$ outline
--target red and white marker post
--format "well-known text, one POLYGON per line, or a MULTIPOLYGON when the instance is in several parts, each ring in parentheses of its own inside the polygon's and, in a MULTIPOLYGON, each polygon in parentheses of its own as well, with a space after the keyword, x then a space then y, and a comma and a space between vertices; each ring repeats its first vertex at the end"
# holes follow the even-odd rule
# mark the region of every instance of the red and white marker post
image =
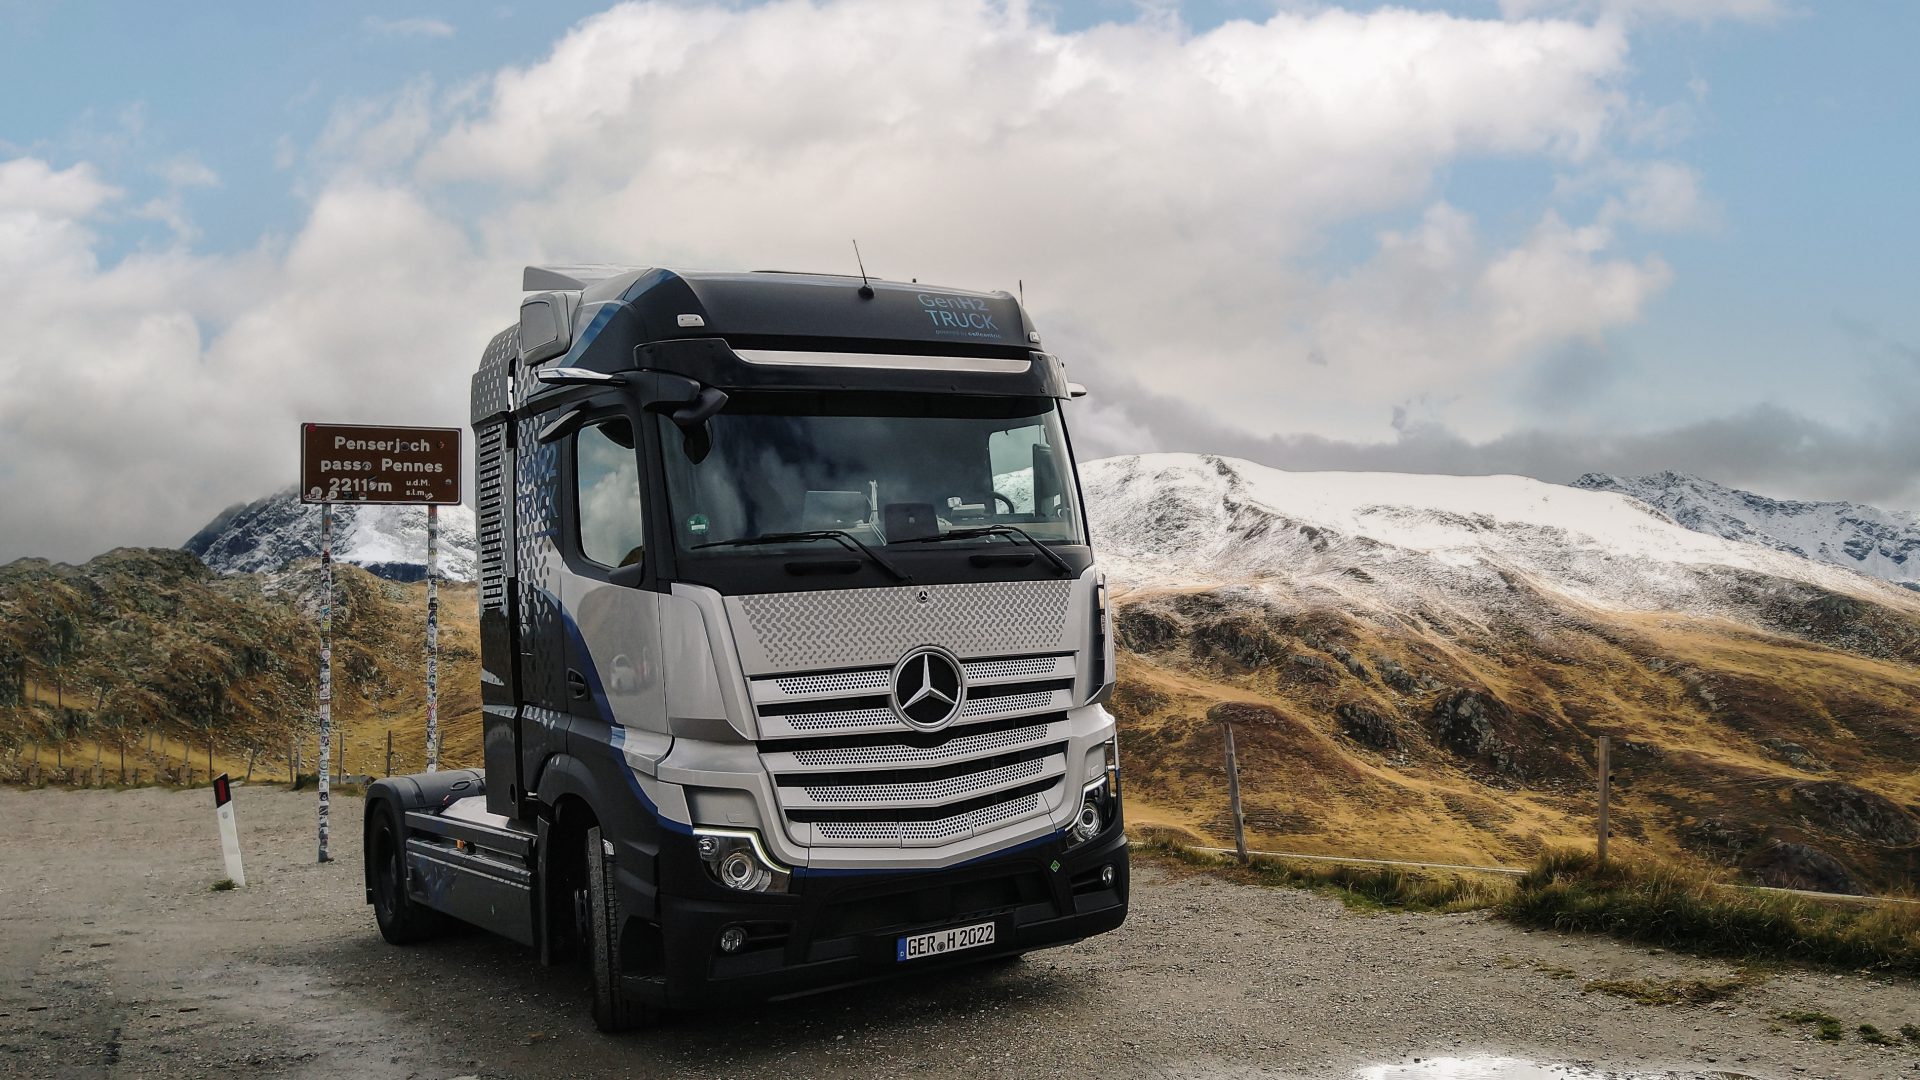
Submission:
POLYGON ((242 887, 246 885, 237 831, 237 824, 231 796, 230 780, 227 774, 223 773, 214 779, 213 785, 216 807, 216 815, 221 841, 227 876, 236 886, 242 887))

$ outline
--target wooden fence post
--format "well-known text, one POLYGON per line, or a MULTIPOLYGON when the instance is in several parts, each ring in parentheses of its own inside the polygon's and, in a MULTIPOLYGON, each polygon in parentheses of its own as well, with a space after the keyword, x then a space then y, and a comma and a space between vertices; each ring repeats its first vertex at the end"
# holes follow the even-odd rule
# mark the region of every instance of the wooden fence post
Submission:
POLYGON ((1608 858, 1610 795, 1610 736, 1599 736, 1597 745, 1598 799, 1597 844, 1597 861, 1604 867, 1608 858))
POLYGON ((1235 844, 1238 859, 1243 865, 1249 861, 1245 837, 1244 816, 1242 806, 1235 744, 1231 724, 1222 722, 1225 739, 1226 765, 1228 776, 1230 804, 1234 830, 1235 844))
POLYGON ((393 764, 392 731, 388 729, 386 736, 385 776, 390 777, 393 775, 393 764))

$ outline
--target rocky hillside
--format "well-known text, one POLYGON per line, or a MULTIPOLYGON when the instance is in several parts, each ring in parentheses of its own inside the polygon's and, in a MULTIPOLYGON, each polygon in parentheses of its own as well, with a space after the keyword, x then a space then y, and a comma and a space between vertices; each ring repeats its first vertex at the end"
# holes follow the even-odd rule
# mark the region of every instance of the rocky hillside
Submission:
MULTIPOLYGON (((290 740, 297 740, 309 772, 315 753, 318 569, 312 561, 272 575, 215 573, 186 551, 118 548, 77 567, 28 558, 0 567, 0 778, 19 775, 37 754, 44 770, 102 762, 114 776, 124 747, 130 770, 178 770, 184 759, 204 778, 210 741, 215 766, 239 773, 251 754, 266 773, 285 775, 290 740)), ((396 767, 420 768, 423 688, 424 585, 390 582, 351 566, 336 569, 334 666, 336 715, 347 738, 349 772, 375 771, 383 765, 385 730, 396 730, 396 767)), ((477 633, 472 587, 448 586, 442 589, 442 715, 449 721, 443 746, 450 762, 475 762, 479 759, 477 633)))
POLYGON ((1595 736, 1614 737, 1617 841, 1670 855, 1686 852, 1745 868, 1757 881, 1832 889, 1907 888, 1920 865, 1920 599, 1902 589, 1776 551, 1689 532, 1630 498, 1517 479, 1285 473, 1229 458, 1156 454, 1090 463, 1082 476, 1103 560, 1121 584, 1121 683, 1117 698, 1137 815, 1227 837, 1220 720, 1234 722, 1255 841, 1284 849, 1473 862, 1518 862, 1552 841, 1591 842, 1595 736))
POLYGON ((1668 472, 1631 478, 1589 473, 1574 482, 1573 487, 1626 494, 1653 506, 1687 529, 1758 545, 1847 568, 1908 587, 1920 588, 1920 514, 1846 502, 1813 502, 1778 500, 1683 474, 1668 472))
MULTIPOLYGON (((1549 842, 1591 842, 1595 736, 1614 737, 1617 843, 1738 866, 1759 882, 1842 890, 1906 889, 1920 872, 1920 594, 1779 550, 1690 531, 1634 498, 1519 479, 1286 473, 1223 457, 1159 454, 1088 463, 1082 478, 1102 559, 1119 590, 1120 714, 1134 817, 1228 838, 1221 721, 1234 723, 1254 843, 1279 849, 1476 863, 1518 863, 1549 842)), ((238 771, 252 749, 282 775, 290 736, 311 747, 317 575, 309 562, 266 573, 215 574, 184 552, 116 550, 75 568, 28 559, 0 568, 0 776, 14 772, 37 750, 46 764, 130 746, 136 767, 199 762, 211 733, 220 766, 238 771)), ((402 771, 421 767, 423 586, 341 568, 335 670, 350 771, 377 771, 391 729, 402 771)), ((444 591, 443 714, 449 763, 479 761, 477 639, 470 585, 444 591)))
MULTIPOLYGON (((182 546, 220 573, 277 571, 296 561, 317 557, 320 531, 320 508, 300 503, 296 488, 290 487, 267 497, 225 509, 182 546)), ((425 577, 426 510, 422 507, 338 504, 334 511, 333 551, 336 562, 360 566, 375 575, 397 581, 418 581, 425 577)), ((439 573, 444 580, 468 582, 475 578, 475 518, 464 504, 440 508, 439 573)))

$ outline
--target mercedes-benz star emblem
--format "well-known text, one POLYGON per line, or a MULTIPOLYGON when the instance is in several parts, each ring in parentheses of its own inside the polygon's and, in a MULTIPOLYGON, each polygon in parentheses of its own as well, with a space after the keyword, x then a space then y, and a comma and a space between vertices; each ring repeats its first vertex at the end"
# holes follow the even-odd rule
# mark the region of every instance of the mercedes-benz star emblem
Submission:
POLYGON ((958 715, 965 701, 965 684, 959 662, 946 650, 929 646, 914 650, 900 661, 893 673, 893 708, 905 723, 918 729, 931 731, 944 727, 958 715))

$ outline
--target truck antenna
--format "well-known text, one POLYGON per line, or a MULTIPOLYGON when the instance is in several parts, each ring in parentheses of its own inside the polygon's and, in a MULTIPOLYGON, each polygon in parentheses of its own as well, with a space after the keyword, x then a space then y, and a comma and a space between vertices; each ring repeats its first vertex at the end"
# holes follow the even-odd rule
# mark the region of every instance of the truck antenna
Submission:
POLYGON ((860 296, 865 299, 873 299, 875 295, 867 276, 856 238, 852 242, 863 283, 858 291, 860 296))
POLYGON ((1022 307, 1025 308, 1024 291, 1024 283, 1023 279, 1017 279, 1017 283, 1019 294, 1019 299, 1022 307))

